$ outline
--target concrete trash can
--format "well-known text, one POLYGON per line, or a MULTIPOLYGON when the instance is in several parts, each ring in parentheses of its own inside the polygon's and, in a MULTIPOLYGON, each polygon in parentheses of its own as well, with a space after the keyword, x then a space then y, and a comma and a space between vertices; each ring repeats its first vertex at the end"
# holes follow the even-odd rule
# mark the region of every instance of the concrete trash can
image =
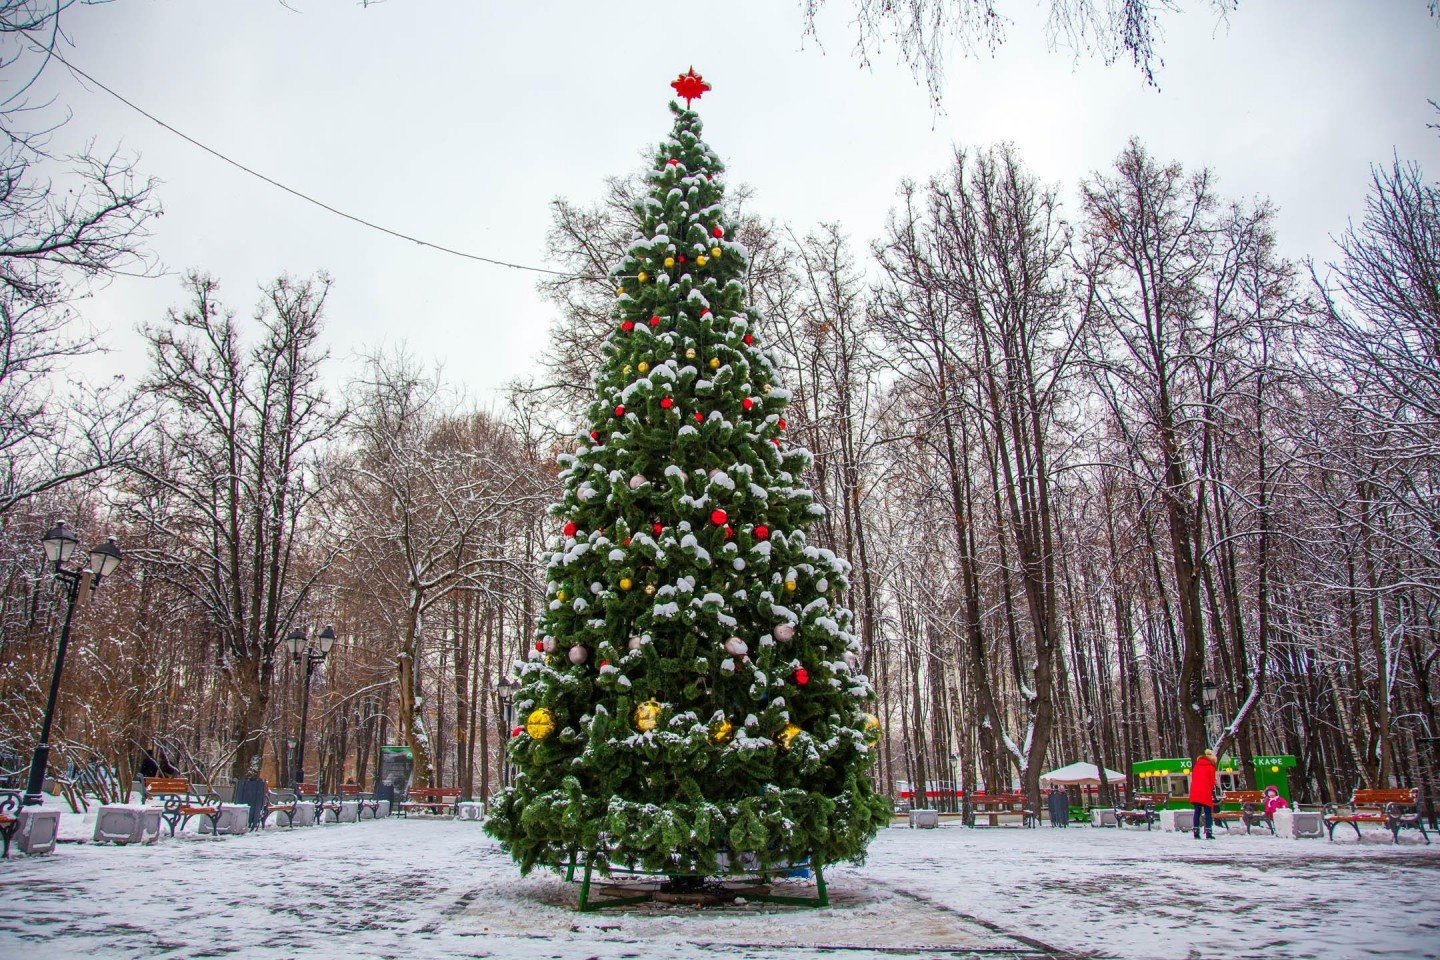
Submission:
POLYGON ((462 801, 457 806, 457 819, 464 820, 478 821, 483 819, 483 807, 479 802, 473 801, 462 801))
POLYGON ((45 809, 37 807, 21 807, 17 815, 18 823, 14 843, 20 851, 28 855, 43 855, 53 852, 58 841, 58 831, 61 811, 57 809, 45 809))
MULTIPOLYGON (((215 831, 217 835, 243 835, 249 832, 251 809, 248 803, 221 803, 218 825, 215 831)), ((211 821, 209 817, 202 816, 191 819, 199 821, 198 831, 203 834, 211 833, 211 821)))
POLYGON ((1325 827, 1322 813, 1315 811, 1299 811, 1292 808, 1284 808, 1275 811, 1273 815, 1274 830, 1277 837, 1289 839, 1310 838, 1318 838, 1325 836, 1325 827))
POLYGON ((340 810, 338 818, 338 822, 345 823, 354 823, 359 821, 359 802, 355 800, 342 800, 340 806, 340 810))
POLYGON ((1095 827, 1119 827, 1114 808, 1092 808, 1090 812, 1091 814, 1091 825, 1095 827))
POLYGON ((1161 809, 1159 813, 1159 824, 1162 832, 1191 832, 1194 828, 1194 814, 1193 809, 1161 809))
POLYGON ((101 806, 97 813, 93 838, 96 843, 108 842, 122 845, 134 843, 154 844, 160 835, 162 811, 159 807, 123 804, 107 804, 101 806))
POLYGON ((296 827, 307 826, 313 826, 316 822, 316 806, 314 801, 296 801, 292 821, 292 825, 296 827))
POLYGON ((376 818, 385 818, 391 816, 391 807, 392 801, 389 799, 377 799, 376 818))
POLYGON ((913 829, 933 829, 938 827, 938 810, 930 809, 912 809, 909 813, 909 826, 913 829))

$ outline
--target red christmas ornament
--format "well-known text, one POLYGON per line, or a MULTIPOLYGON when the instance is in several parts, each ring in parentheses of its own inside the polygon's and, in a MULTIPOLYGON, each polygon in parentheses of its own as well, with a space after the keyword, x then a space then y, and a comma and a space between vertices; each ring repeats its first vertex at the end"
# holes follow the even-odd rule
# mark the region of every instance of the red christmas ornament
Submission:
POLYGON ((632 331, 635 325, 633 321, 627 320, 621 323, 621 330, 627 333, 632 331))
POLYGON ((566 523, 562 531, 565 537, 574 537, 578 529, 574 520, 566 523))
POLYGON ((657 315, 653 315, 649 322, 652 327, 658 327, 661 322, 661 318, 657 315))
POLYGON ((777 449, 780 447, 780 442, 778 438, 771 438, 772 442, 777 449))
POLYGON ((512 729, 511 737, 514 738, 519 737, 523 732, 523 727, 517 726, 512 729))
POLYGON ((787 424, 783 417, 778 420, 777 427, 782 431, 786 430, 787 424))
POLYGON ((623 417, 625 413, 625 409, 623 405, 617 405, 613 414, 617 417, 623 417))
POLYGON ((711 512, 710 518, 713 524, 717 526, 721 526, 725 524, 728 518, 728 515, 725 510, 718 508, 711 512))
POLYGON ((682 263, 682 264, 686 262, 686 259, 684 255, 679 255, 677 258, 677 262, 682 263))
POLYGON ((797 685, 803 686, 808 684, 809 678, 808 671, 803 667, 798 667, 794 673, 794 678, 797 685))
POLYGON ((755 538, 762 541, 768 539, 769 533, 768 528, 764 525, 757 525, 753 530, 753 534, 755 538))
POLYGON ((714 237, 719 238, 724 237, 724 232, 722 227, 716 226, 712 232, 714 237))
POLYGON ((536 652, 543 652, 543 641, 537 640, 534 645, 536 652))
POLYGON ((593 431, 589 434, 593 442, 599 442, 600 437, 598 431, 593 431))
POLYGON ((652 526, 653 533, 657 536, 662 534, 663 530, 663 526, 660 522, 655 522, 652 526))
POLYGON ((670 84, 676 92, 678 97, 685 99, 688 110, 692 101, 701 98, 703 94, 711 89, 711 85, 694 72, 692 65, 687 73, 678 75, 676 80, 670 84))
POLYGON ((702 318, 706 317, 710 317, 713 313, 707 308, 702 311, 701 316, 702 318))
POLYGON ((747 397, 742 400, 742 408, 747 411, 753 410, 754 402, 751 398, 747 397))
POLYGON ((628 537, 623 540, 623 545, 627 547, 631 545, 631 538, 628 537))
POLYGON ((609 665, 607 660, 602 660, 599 665, 602 669, 603 668, 609 665))
POLYGON ((697 422, 703 423, 705 418, 703 413, 697 410, 694 415, 697 422))
POLYGON ((746 334, 743 339, 743 342, 747 345, 753 345, 753 336, 746 334))
POLYGON ((723 529, 723 533, 726 540, 733 539, 733 529, 727 524, 723 529))
POLYGON ((667 160, 667 165, 672 166, 678 166, 679 162, 676 158, 667 160))
POLYGON ((671 409, 673 405, 673 398, 666 396, 660 402, 662 409, 671 409))

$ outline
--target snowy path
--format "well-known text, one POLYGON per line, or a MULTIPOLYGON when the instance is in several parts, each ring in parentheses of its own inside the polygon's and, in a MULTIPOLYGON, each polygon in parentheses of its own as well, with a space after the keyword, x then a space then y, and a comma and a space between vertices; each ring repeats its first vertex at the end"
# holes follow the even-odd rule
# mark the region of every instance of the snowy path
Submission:
POLYGON ((65 844, 55 856, 0 864, 0 958, 346 958, 350 957, 692 960, 715 957, 765 960, 822 956, 850 960, 1090 955, 1132 958, 1239 957, 1440 957, 1440 845, 1338 844, 1236 836, 1198 844, 1186 836, 1093 830, 887 830, 875 841, 868 866, 831 872, 832 908, 819 911, 754 905, 710 910, 658 905, 584 916, 573 911, 574 889, 547 875, 523 879, 475 823, 389 820, 214 839, 189 837, 138 849, 65 844))

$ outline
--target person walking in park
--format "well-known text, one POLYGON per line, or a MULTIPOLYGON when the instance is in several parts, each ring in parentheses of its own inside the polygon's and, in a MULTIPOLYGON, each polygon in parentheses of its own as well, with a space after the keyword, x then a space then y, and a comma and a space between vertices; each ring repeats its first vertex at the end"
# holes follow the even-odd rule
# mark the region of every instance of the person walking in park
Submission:
POLYGON ((1205 838, 1214 840, 1213 821, 1214 793, 1217 780, 1217 764, 1215 752, 1208 748, 1196 760, 1192 767, 1190 785, 1190 801, 1193 807, 1193 837, 1198 840, 1201 835, 1201 823, 1203 815, 1205 838))

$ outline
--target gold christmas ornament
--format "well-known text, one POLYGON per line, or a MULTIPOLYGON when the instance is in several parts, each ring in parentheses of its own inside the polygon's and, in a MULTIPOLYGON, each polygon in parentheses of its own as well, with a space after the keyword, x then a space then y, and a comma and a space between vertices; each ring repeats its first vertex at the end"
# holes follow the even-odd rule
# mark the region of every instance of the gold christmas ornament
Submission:
POLYGON ((706 265, 709 259, 704 255, 700 255, 696 257, 696 261, 697 265, 702 267, 706 265))
POLYGON ((657 590, 653 584, 647 584, 644 589, 646 596, 653 596, 657 590))
POLYGON ((565 601, 567 596, 565 589, 561 589, 557 591, 556 597, 560 601, 565 601))
POLYGON ((722 745, 728 743, 733 739, 734 731, 734 725, 728 720, 722 718, 711 726, 709 738, 712 743, 718 745, 722 745))
POLYGON ((632 582, 630 578, 622 578, 619 583, 620 589, 623 591, 629 591, 632 587, 632 582))
POLYGON ((709 367, 713 370, 719 368, 720 364, 719 358, 712 358, 709 362, 709 367))
POLYGON ((545 740, 552 736, 556 729, 556 719, 554 714, 550 709, 542 707, 536 709, 529 714, 525 723, 526 733, 533 739, 539 741, 545 740))
POLYGON ((617 288, 616 293, 617 297, 625 295, 625 290, 622 288, 617 288))
POLYGON ((771 393, 772 388, 770 384, 765 384, 762 388, 762 392, 767 395, 771 393))
POLYGON ((881 725, 878 717, 867 712, 864 716, 864 723, 863 727, 865 739, 868 744, 873 745, 880 739, 881 733, 881 725))
POLYGON ((625 364, 622 368, 622 374, 627 375, 631 372, 631 367, 629 364, 625 364))
POLYGON ((797 588, 797 582, 794 580, 787 580, 784 585, 787 592, 794 592, 797 588))
POLYGON ((664 266, 667 268, 674 268, 676 260, 672 257, 667 257, 664 261, 664 266))
POLYGON ((638 281, 642 283, 646 282, 648 278, 648 274, 644 271, 640 271, 637 276, 638 281))
POLYGON ((635 708, 632 719, 635 728, 641 732, 648 732, 654 730, 659 724, 662 708, 659 702, 652 699, 642 703, 635 708))
POLYGON ((637 369, 639 373, 643 374, 647 373, 650 368, 649 362, 642 361, 637 365, 637 369))
POLYGON ((721 256, 722 252, 721 248, 717 246, 711 249, 711 255, 713 258, 717 258, 721 256))
POLYGON ((695 359, 696 355, 696 352, 694 348, 687 348, 685 355, 686 359, 695 359))
POLYGON ((782 748, 788 750, 791 746, 794 739, 802 732, 800 727, 792 722, 786 724, 784 728, 776 735, 776 740, 782 748))

